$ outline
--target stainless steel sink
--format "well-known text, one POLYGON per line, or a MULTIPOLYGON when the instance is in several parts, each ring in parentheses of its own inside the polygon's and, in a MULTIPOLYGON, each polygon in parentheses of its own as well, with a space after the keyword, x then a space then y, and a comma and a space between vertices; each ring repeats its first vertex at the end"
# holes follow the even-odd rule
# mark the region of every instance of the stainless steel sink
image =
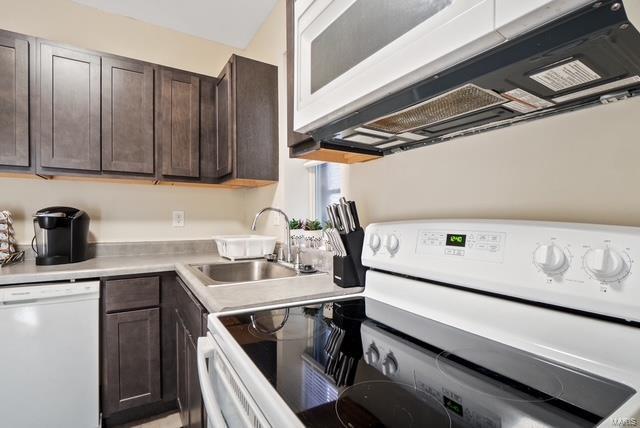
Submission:
POLYGON ((294 269, 281 264, 262 260, 255 260, 253 261, 200 265, 191 265, 194 272, 205 285, 216 285, 263 281, 268 280, 290 278, 302 275, 294 269))

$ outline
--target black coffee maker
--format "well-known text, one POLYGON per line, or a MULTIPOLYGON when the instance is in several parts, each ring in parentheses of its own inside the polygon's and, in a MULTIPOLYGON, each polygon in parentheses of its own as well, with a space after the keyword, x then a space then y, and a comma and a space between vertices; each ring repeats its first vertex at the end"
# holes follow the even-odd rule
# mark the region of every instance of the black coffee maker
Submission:
POLYGON ((88 235, 90 220, 88 214, 81 210, 69 207, 49 207, 37 211, 33 218, 35 235, 33 239, 35 243, 36 265, 53 265, 80 262, 88 259, 88 235))

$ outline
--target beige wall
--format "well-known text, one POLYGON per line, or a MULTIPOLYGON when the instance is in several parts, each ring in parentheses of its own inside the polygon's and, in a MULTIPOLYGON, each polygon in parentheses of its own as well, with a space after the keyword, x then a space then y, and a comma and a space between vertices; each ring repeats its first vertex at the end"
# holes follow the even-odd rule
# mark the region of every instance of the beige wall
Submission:
POLYGON ((200 73, 216 76, 234 51, 232 47, 216 43, 125 17, 111 14, 66 0, 0 0, 0 28, 66 43, 76 46, 129 57, 200 73))
POLYGON ((637 194, 640 183, 640 98, 588 109, 451 141, 394 155, 384 159, 347 168, 345 188, 348 196, 357 200, 365 222, 446 217, 527 219, 629 225, 640 226, 640 199, 637 194))
POLYGON ((150 240, 155 241, 193 239, 204 239, 216 234, 245 233, 248 229, 245 220, 244 196, 247 190, 235 190, 170 186, 166 185, 134 184, 116 184, 108 182, 45 181, 40 179, 12 179, 0 178, 0 206, 11 211, 15 215, 17 240, 21 243, 29 243, 33 235, 32 214, 37 210, 44 207, 60 205, 77 207, 86 210, 91 218, 91 241, 109 242, 150 240), (185 210, 185 227, 174 228, 171 224, 172 210, 185 210))
MULTIPOLYGON (((277 186, 270 186, 259 191, 191 188, 87 182, 47 181, 36 179, 16 179, 0 178, 0 209, 10 209, 15 213, 17 238, 20 243, 27 243, 32 237, 31 215, 37 209, 52 205, 71 205, 87 210, 92 218, 91 230, 94 241, 193 239, 206 238, 214 234, 247 232, 248 206, 255 199, 271 204, 277 186), (186 219, 185 228, 172 228, 171 223, 171 210, 184 210, 186 219)), ((233 48, 124 17, 109 14, 65 0, 0 0, 0 28, 36 36, 81 47, 102 51, 210 75, 217 75, 233 52, 233 48)), ((280 61, 277 52, 284 52, 284 31, 278 31, 278 24, 284 21, 284 2, 281 1, 267 29, 261 32, 266 39, 253 42, 249 53, 239 53, 276 64, 280 61)))
MULTIPOLYGON (((640 98, 605 106, 600 106, 473 136, 461 138, 441 144, 397 154, 372 162, 344 167, 344 193, 358 202, 364 223, 379 221, 445 217, 464 218, 498 218, 603 223, 640 226, 640 198, 636 197, 640 179, 640 131, 636 122, 640 115, 640 98)), ((299 160, 289 160, 285 144, 284 93, 281 89, 281 144, 280 167, 281 181, 277 187, 249 191, 246 214, 248 222, 258 208, 271 204, 283 207, 294 216, 308 217, 307 174, 299 160)), ((285 35, 284 2, 280 1, 246 53, 280 66, 280 88, 284 87, 284 68, 285 35)))
MULTIPOLYGON (((640 182, 640 138, 635 121, 640 115, 640 99, 558 116, 407 152, 369 163, 345 167, 344 193, 358 201, 363 222, 440 217, 474 217, 532 219, 620 224, 640 226, 640 199, 635 196, 640 182)), ((30 215, 37 209, 52 204, 68 204, 86 208, 93 217, 92 228, 94 239, 102 241, 183 239, 206 238, 215 233, 239 233, 246 232, 256 210, 269 205, 281 207, 295 217, 309 217, 307 174, 302 161, 288 159, 285 128, 285 0, 280 0, 250 46, 241 54, 279 66, 280 106, 280 181, 277 185, 251 190, 228 190, 103 183, 51 182, 35 179, 0 179, 0 207, 16 211, 19 242, 27 242, 31 237, 30 215), (171 228, 171 213, 173 209, 186 211, 186 228, 171 228)), ((31 34, 77 45, 203 73, 215 75, 232 53, 232 48, 125 18, 107 14, 64 0, 0 0, 0 28, 31 34)), ((261 222, 260 231, 280 234, 274 216, 261 222)))
MULTIPOLYGON (((310 217, 309 206, 308 172, 304 166, 305 161, 297 159, 289 159, 287 143, 286 103, 286 37, 285 0, 279 0, 272 13, 243 54, 250 57, 278 66, 279 106, 279 172, 280 180, 277 185, 249 190, 246 201, 246 221, 249 225, 257 211, 266 206, 282 207, 291 217, 300 218, 310 217)), ((276 221, 277 215, 271 214, 268 218, 261 221, 257 231, 283 237, 283 226, 281 221, 276 221)))

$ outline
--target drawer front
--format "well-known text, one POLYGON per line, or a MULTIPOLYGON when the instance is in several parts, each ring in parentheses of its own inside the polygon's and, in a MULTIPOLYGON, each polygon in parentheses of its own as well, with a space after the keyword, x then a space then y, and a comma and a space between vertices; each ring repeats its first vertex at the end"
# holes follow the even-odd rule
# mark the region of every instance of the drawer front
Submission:
POLYGON ((179 315, 183 321, 188 332, 194 339, 203 335, 202 322, 202 316, 205 311, 198 301, 192 295, 185 284, 178 278, 177 282, 179 285, 176 298, 176 307, 179 315))
POLYGON ((160 280, 159 276, 151 277, 127 278, 126 279, 110 280, 105 281, 104 292, 104 299, 106 312, 114 312, 159 306, 160 300, 160 294, 159 290, 160 280))

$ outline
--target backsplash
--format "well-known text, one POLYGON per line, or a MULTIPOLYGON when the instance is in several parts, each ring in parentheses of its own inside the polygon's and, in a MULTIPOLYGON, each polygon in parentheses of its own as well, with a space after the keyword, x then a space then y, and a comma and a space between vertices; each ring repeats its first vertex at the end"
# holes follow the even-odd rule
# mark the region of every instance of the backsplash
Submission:
MULTIPOLYGON (((89 252, 91 258, 100 257, 129 257, 158 255, 208 254, 217 253, 214 241, 207 239, 200 240, 157 241, 127 242, 89 243, 89 252)), ((35 260, 35 254, 30 245, 19 245, 18 250, 25 250, 25 260, 30 261, 35 260)))

